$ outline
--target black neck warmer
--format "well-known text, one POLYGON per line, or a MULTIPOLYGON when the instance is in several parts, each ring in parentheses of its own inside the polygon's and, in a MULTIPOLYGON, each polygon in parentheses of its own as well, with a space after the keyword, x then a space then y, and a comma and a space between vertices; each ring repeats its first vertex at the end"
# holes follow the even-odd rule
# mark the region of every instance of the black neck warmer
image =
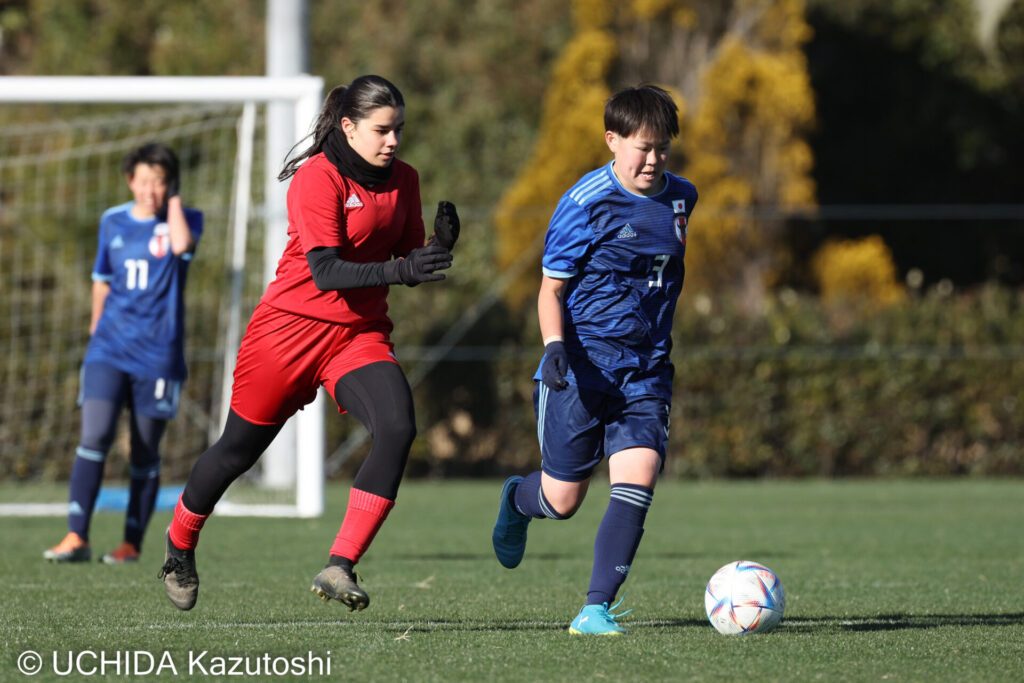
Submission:
POLYGON ((328 160, 336 167, 340 174, 351 179, 367 188, 387 182, 390 178, 393 170, 393 163, 385 167, 374 166, 361 157, 348 143, 342 134, 336 129, 332 129, 328 134, 323 145, 323 150, 328 160))

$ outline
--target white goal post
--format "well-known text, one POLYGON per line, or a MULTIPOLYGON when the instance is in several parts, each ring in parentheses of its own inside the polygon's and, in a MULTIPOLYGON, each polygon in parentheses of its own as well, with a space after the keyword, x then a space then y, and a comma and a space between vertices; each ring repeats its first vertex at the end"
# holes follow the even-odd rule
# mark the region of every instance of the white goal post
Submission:
MULTIPOLYGON (((266 222, 262 269, 265 283, 271 279, 287 239, 286 184, 277 182, 277 172, 288 150, 308 134, 322 104, 323 79, 308 75, 281 77, 166 77, 14 76, 0 77, 0 105, 25 104, 187 104, 236 103, 244 106, 239 127, 238 148, 233 193, 235 203, 232 212, 233 239, 232 250, 236 258, 244 259, 250 192, 249 181, 252 158, 254 106, 267 105, 264 165, 265 173, 263 216, 266 222)), ((225 501, 216 508, 219 514, 316 517, 324 510, 324 459, 325 449, 324 404, 322 397, 288 423, 264 458, 266 476, 273 485, 295 486, 294 504, 242 504, 225 501)), ((224 380, 228 388, 241 325, 236 306, 233 310, 225 352, 224 380)), ((232 261, 239 269, 245 264, 232 261)), ((223 413, 218 424, 223 424, 223 413)))

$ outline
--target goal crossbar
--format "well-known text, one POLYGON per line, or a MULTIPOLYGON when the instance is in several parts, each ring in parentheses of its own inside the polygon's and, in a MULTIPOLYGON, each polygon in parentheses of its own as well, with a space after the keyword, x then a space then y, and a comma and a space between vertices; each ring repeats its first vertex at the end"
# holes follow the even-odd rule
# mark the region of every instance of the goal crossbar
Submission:
POLYGON ((130 103, 181 102, 250 102, 293 101, 313 110, 305 117, 298 117, 300 124, 311 122, 319 106, 323 85, 323 78, 307 75, 290 77, 235 77, 213 76, 208 77, 92 76, 0 76, 0 102, 13 103, 49 102, 69 103, 86 102, 130 103))

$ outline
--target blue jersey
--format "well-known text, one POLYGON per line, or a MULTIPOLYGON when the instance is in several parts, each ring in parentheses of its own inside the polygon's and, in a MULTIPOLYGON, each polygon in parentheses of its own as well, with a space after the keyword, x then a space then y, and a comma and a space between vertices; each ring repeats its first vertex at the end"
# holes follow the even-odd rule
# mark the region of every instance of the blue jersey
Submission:
MULTIPOLYGON (((85 362, 104 362, 139 378, 184 380, 186 373, 184 354, 184 291, 191 252, 176 258, 171 249, 167 222, 156 218, 139 220, 130 215, 133 201, 107 210, 100 221, 98 250, 92 274, 92 280, 109 283, 110 289, 99 320, 86 350, 85 362)), ((184 211, 192 235, 198 241, 203 229, 203 214, 187 207, 184 211)))
MULTIPOLYGON (((652 396, 670 400, 674 368, 670 359, 672 326, 676 304, 683 285, 687 222, 697 200, 697 189, 687 180, 666 172, 666 188, 651 197, 628 192, 615 177, 611 163, 586 175, 562 197, 549 224, 542 263, 544 275, 567 280, 563 295, 563 333, 571 367, 566 379, 577 386, 625 396, 652 396)), ((534 379, 540 379, 539 368, 534 379)))

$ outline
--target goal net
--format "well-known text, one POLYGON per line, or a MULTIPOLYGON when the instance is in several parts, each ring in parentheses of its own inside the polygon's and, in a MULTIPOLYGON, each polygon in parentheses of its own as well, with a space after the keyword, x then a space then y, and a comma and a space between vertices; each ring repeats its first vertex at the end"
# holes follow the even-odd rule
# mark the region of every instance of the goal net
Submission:
MULTIPOLYGON (((170 423, 162 444, 162 481, 169 485, 164 499, 173 499, 197 457, 221 431, 237 340, 268 279, 267 241, 274 260, 284 245, 283 190, 270 181, 288 148, 304 135, 320 106, 322 87, 320 78, 7 78, 0 78, 0 343, 5 351, 0 362, 0 481, 6 482, 0 514, 65 514, 67 496, 66 483, 79 437, 79 370, 87 342, 91 300, 90 275, 95 255, 99 217, 105 209, 131 199, 120 165, 125 153, 148 141, 161 141, 173 148, 181 159, 181 193, 186 204, 203 210, 206 227, 189 275, 186 296, 188 377, 181 399, 178 417, 170 423), (285 107, 293 123, 281 135, 285 150, 269 149, 275 108, 285 107)), ((257 473, 238 480, 217 509, 220 514, 317 516, 323 509, 323 432, 313 414, 311 426, 282 433, 290 442, 277 444, 292 471, 276 477, 284 486, 260 486, 266 478, 257 473)), ((128 428, 122 424, 108 459, 101 504, 120 505, 116 489, 128 481, 128 428)))

